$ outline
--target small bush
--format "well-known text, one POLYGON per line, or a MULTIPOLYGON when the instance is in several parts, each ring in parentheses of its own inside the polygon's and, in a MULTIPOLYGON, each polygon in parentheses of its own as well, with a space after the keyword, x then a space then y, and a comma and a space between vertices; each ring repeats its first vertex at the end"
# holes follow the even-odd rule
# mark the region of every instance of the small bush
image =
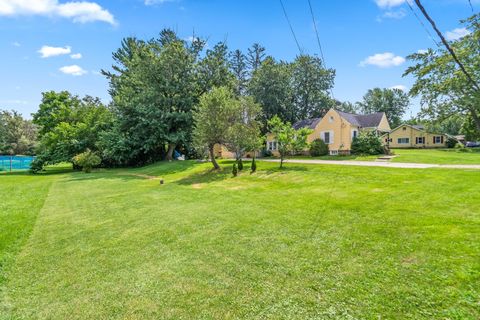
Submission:
POLYGON ((353 140, 351 148, 351 153, 358 155, 378 155, 384 153, 384 148, 379 137, 373 132, 361 132, 360 135, 353 140))
POLYGON ((456 139, 449 137, 448 139, 447 137, 446 144, 447 148, 452 148, 456 147, 456 146, 458 143, 456 139))
POLYGON ((232 175, 235 177, 237 177, 238 173, 237 165, 235 162, 233 165, 232 171, 232 175))
POLYGON ((264 149, 262 153, 263 157, 272 157, 273 155, 271 151, 269 150, 264 149))
POLYGON ((30 167, 31 172, 34 173, 34 174, 44 170, 45 162, 45 160, 40 157, 37 157, 31 162, 30 167))
POLYGON ((238 171, 242 171, 243 169, 244 168, 242 159, 239 159, 238 162, 238 171))
POLYGON ((328 146, 324 141, 320 139, 317 139, 313 141, 310 146, 310 155, 313 157, 324 156, 329 154, 329 150, 328 146))
POLYGON ((92 169, 93 168, 101 164, 101 158, 95 154, 95 153, 88 149, 84 152, 75 156, 73 159, 74 164, 82 168, 82 170, 86 173, 90 173, 92 169))
POLYGON ((257 169, 257 167, 255 157, 254 157, 252 161, 251 168, 251 173, 255 173, 257 169))
POLYGON ((455 146, 455 150, 458 152, 462 152, 466 153, 471 152, 471 150, 467 148, 462 144, 461 143, 457 143, 455 146))

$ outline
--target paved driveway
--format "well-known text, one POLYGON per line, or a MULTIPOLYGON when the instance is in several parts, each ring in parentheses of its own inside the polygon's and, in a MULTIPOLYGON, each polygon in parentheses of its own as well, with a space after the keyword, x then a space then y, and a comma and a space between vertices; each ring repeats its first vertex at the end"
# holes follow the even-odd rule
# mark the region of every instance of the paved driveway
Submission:
MULTIPOLYGON (((480 165, 445 165, 431 164, 409 163, 390 162, 376 161, 344 161, 326 160, 288 159, 283 162, 286 163, 311 164, 334 165, 354 166, 375 167, 407 168, 419 169, 434 168, 464 169, 473 169, 480 170, 480 165)), ((271 162, 280 162, 280 159, 259 159, 260 161, 271 162)))

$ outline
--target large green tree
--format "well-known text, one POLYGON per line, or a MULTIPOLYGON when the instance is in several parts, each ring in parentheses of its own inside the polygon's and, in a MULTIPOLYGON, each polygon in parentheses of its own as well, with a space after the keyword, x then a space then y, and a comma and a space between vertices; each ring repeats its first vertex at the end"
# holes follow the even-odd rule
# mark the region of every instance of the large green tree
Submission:
POLYGON ((322 60, 318 57, 304 54, 297 57, 291 66, 291 82, 293 87, 294 107, 295 114, 294 121, 305 119, 322 117, 329 109, 335 106, 335 102, 330 97, 329 91, 333 88, 335 75, 335 71, 331 69, 326 69, 323 65, 322 60))
POLYGON ((273 117, 277 116, 284 121, 292 122, 296 121, 295 114, 293 107, 293 90, 291 84, 291 73, 289 64, 275 61, 272 57, 268 57, 262 64, 260 68, 254 72, 252 79, 250 81, 248 91, 254 97, 255 101, 261 105, 262 109, 262 115, 263 131, 266 132, 267 125, 267 121, 273 117))
POLYGON ((385 112, 392 128, 396 127, 401 124, 403 116, 409 108, 410 102, 408 95, 403 91, 399 89, 387 89, 375 88, 369 90, 365 95, 362 101, 357 104, 362 113, 367 114, 379 112, 385 112))
POLYGON ((108 130, 112 124, 113 116, 111 112, 99 99, 88 96, 81 99, 65 91, 60 93, 50 92, 44 93, 42 101, 37 112, 33 116, 35 124, 41 127, 40 134, 40 142, 36 160, 33 166, 37 170, 41 170, 44 165, 65 162, 73 163, 73 157, 89 149, 95 152, 99 152, 99 139, 102 134, 108 130))
POLYGON ((111 132, 103 135, 104 153, 117 163, 137 165, 154 161, 164 157, 171 160, 175 149, 182 149, 187 152, 192 150, 193 111, 198 102, 200 96, 216 86, 228 86, 234 88, 235 78, 230 69, 227 45, 220 43, 201 55, 205 42, 197 38, 190 44, 179 38, 172 30, 163 30, 158 39, 153 39, 147 42, 133 38, 124 39, 122 46, 113 56, 115 61, 112 72, 103 71, 110 82, 110 91, 113 101, 113 105, 117 118, 117 122, 111 132))
POLYGON ((170 160, 176 147, 189 141, 191 134, 192 110, 196 102, 198 88, 196 87, 194 66, 198 55, 196 51, 188 47, 185 41, 181 40, 171 30, 163 30, 158 39, 153 39, 147 42, 131 38, 123 39, 122 46, 113 55, 114 61, 113 72, 103 72, 110 81, 110 91, 113 101, 113 107, 117 116, 117 123, 112 133, 105 136, 105 153, 121 164, 139 164, 153 161, 165 156, 170 160), (116 142, 111 135, 119 137, 116 142))
POLYGON ((263 141, 261 137, 261 122, 259 121, 261 114, 261 106, 255 102, 253 98, 248 96, 246 97, 241 97, 236 103, 237 107, 235 109, 233 124, 228 129, 225 144, 228 149, 236 155, 236 160, 240 161, 246 152, 256 151, 261 148, 263 141))
POLYGON ((207 148, 211 161, 215 169, 221 169, 215 158, 214 149, 215 145, 225 145, 230 128, 235 124, 238 118, 239 103, 235 98, 233 91, 227 87, 217 87, 201 96, 198 106, 194 113, 193 117, 195 122, 194 137, 195 144, 200 148, 207 148))
POLYGON ((236 79, 236 94, 239 96, 245 94, 246 88, 248 81, 248 69, 246 57, 242 52, 242 51, 237 49, 230 54, 230 68, 236 79))
POLYGON ((415 64, 406 70, 405 75, 411 75, 415 77, 416 81, 410 92, 411 95, 421 97, 422 108, 421 112, 422 116, 442 121, 453 115, 469 116, 476 131, 480 132, 480 22, 477 14, 462 23, 471 32, 463 38, 453 41, 449 44, 466 72, 464 72, 448 50, 443 48, 431 49, 425 52, 412 54, 407 58, 415 64))
POLYGON ((275 116, 277 116, 284 121, 293 123, 299 120, 315 117, 322 117, 330 108, 335 106, 335 102, 330 97, 329 92, 333 86, 335 71, 330 69, 325 69, 321 61, 318 57, 306 55, 299 55, 293 63, 281 62, 277 62, 273 57, 267 57, 261 65, 253 74, 248 87, 248 91, 262 107, 263 111, 263 117, 264 132, 268 120, 275 116))
POLYGON ((12 111, 0 110, 0 154, 32 155, 35 153, 37 142, 37 134, 38 128, 29 120, 24 119, 18 112, 12 111))

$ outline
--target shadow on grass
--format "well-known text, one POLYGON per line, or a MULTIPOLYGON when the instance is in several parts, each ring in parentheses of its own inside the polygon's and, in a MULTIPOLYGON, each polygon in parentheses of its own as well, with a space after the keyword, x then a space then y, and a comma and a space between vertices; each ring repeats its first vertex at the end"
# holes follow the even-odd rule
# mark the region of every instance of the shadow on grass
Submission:
POLYGON ((180 179, 174 182, 181 185, 206 184, 218 181, 222 181, 232 177, 232 173, 229 166, 227 167, 222 167, 220 170, 208 169, 202 172, 195 173, 180 179))

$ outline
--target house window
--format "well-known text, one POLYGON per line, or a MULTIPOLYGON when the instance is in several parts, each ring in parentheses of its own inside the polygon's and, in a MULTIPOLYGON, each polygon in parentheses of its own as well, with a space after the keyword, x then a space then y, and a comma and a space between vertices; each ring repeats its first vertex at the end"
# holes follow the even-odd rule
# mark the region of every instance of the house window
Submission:
POLYGON ((267 144, 267 150, 272 151, 274 151, 278 150, 278 146, 276 141, 269 141, 267 144))
POLYGON ((409 138, 398 138, 397 142, 399 143, 397 144, 409 144, 410 142, 409 138))
POLYGON ((330 155, 334 155, 335 156, 339 154, 338 150, 330 150, 329 153, 330 155))
POLYGON ((434 139, 434 144, 442 144, 443 142, 443 137, 441 136, 435 136, 434 139))
POLYGON ((416 137, 416 144, 425 144, 425 137, 416 137))
POLYGON ((403 127, 403 131, 406 131, 408 129, 405 127, 403 127))
POLYGON ((326 144, 330 144, 331 143, 330 138, 330 132, 325 132, 324 135, 324 141, 326 144))
POLYGON ((352 133, 352 139, 353 139, 357 138, 358 134, 358 131, 357 130, 353 130, 352 133))
POLYGON ((330 116, 329 121, 331 123, 335 122, 334 121, 334 117, 332 116, 330 116))

